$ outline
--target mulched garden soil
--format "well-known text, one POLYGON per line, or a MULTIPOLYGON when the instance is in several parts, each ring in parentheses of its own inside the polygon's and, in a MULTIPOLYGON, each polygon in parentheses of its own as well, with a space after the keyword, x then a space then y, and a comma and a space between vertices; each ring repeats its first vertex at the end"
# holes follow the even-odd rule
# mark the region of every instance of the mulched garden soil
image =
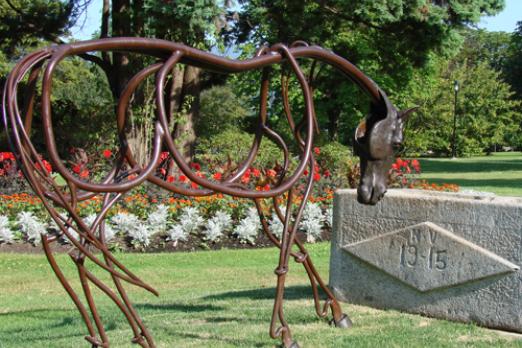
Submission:
MULTIPOLYGON (((148 247, 135 249, 130 243, 130 241, 116 238, 116 241, 110 242, 110 249, 132 253, 142 252, 149 253, 176 252, 193 252, 207 250, 234 249, 247 249, 273 247, 274 245, 264 234, 260 234, 254 244, 242 243, 236 238, 228 236, 217 242, 208 242, 197 236, 193 236, 186 242, 181 241, 174 243, 170 241, 166 241, 164 236, 155 236, 148 247)), ((34 245, 30 243, 17 242, 12 244, 0 244, 0 253, 15 253, 38 254, 43 254, 43 250, 41 245, 34 245)), ((70 244, 59 242, 51 243, 51 251, 59 253, 66 253, 74 249, 70 244)), ((321 240, 330 240, 330 229, 324 229, 321 236, 321 240)), ((301 241, 306 241, 306 235, 298 231, 297 236, 301 241)))

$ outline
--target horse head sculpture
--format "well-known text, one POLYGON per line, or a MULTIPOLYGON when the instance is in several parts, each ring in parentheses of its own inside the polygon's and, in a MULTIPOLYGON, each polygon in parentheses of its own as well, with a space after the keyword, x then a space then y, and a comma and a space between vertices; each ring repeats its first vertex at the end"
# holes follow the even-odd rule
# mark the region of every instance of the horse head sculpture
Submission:
POLYGON ((355 132, 354 147, 354 151, 360 158, 360 164, 361 176, 357 192, 358 199, 359 203, 374 205, 382 198, 387 190, 388 184, 388 175, 391 165, 395 158, 395 152, 402 145, 403 139, 403 131, 404 123, 410 114, 415 111, 417 107, 412 108, 402 111, 398 111, 392 104, 384 92, 380 91, 381 98, 381 102, 377 104, 372 103, 370 113, 366 119, 360 123, 355 132))

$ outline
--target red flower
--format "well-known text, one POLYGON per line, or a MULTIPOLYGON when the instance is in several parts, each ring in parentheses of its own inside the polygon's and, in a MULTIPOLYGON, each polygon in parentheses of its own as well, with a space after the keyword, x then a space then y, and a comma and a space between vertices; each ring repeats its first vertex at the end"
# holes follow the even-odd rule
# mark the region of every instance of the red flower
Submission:
POLYGON ((319 155, 320 153, 321 152, 319 147, 314 147, 314 149, 313 150, 316 155, 319 155))
POLYGON ((259 177, 261 173, 259 169, 254 168, 252 171, 252 173, 254 176, 255 177, 259 177))
POLYGON ((277 173, 276 172, 275 170, 271 169, 270 169, 266 171, 266 175, 269 177, 275 177, 277 173))
POLYGON ((169 176, 168 174, 167 179, 166 181, 169 183, 175 182, 174 181, 174 176, 170 175, 169 176))
POLYGON ((323 176, 327 178, 332 176, 331 175, 331 174, 329 170, 324 170, 323 175, 323 176))
POLYGON ((197 189, 199 186, 197 183, 191 182, 191 186, 193 189, 197 189))
POLYGON ((303 175, 307 176, 309 172, 308 171, 306 168, 303 173, 303 175))
POLYGON ((164 176, 166 175, 166 169, 164 168, 160 168, 160 174, 164 176))
POLYGON ((47 161, 46 160, 42 160, 42 162, 47 172, 50 173, 52 172, 52 168, 51 164, 47 161))
POLYGON ((248 170, 242 177, 241 180, 241 182, 245 184, 249 183, 250 179, 250 174, 248 170))
POLYGON ((180 175, 178 179, 180 180, 178 181, 185 182, 187 181, 187 177, 184 175, 180 175))
POLYGON ((213 176, 214 179, 218 181, 220 181, 222 178, 222 173, 218 172, 216 172, 213 176))
POLYGON ((411 164, 415 170, 415 171, 419 172, 420 170, 420 163, 417 159, 413 159, 411 163, 411 164))
POLYGON ((169 152, 165 151, 163 152, 161 152, 160 159, 162 161, 163 161, 169 157, 169 152))
POLYGON ((267 184, 261 189, 264 191, 269 191, 270 190, 270 186, 271 185, 267 184))
POLYGON ((404 165, 404 161, 400 158, 397 158, 396 162, 395 162, 399 168, 403 166, 404 165))
POLYGON ((200 171, 201 169, 201 168, 200 164, 194 162, 193 161, 190 165, 191 168, 197 170, 195 171, 200 171))
POLYGON ((319 173, 314 173, 313 178, 314 181, 319 181, 321 177, 319 173))
POLYGON ((399 170, 399 165, 397 163, 393 163, 391 167, 393 169, 397 171, 399 170))
MULTIPOLYGON (((47 161, 42 159, 43 160, 41 160, 44 167, 48 174, 52 172, 52 168, 51 164, 47 161)), ((35 163, 35 167, 37 170, 41 170, 42 169, 39 163, 37 163, 39 162, 35 163)), ((10 168, 10 166, 4 165, 5 168, 8 169, 10 168)))
POLYGON ((103 156, 107 159, 109 159, 112 155, 112 151, 108 149, 105 149, 103 152, 103 156))
POLYGON ((81 165, 79 164, 75 164, 77 165, 74 165, 72 169, 74 173, 79 174, 80 174, 81 170, 81 165))
POLYGON ((14 160, 15 158, 12 152, 1 152, 0 155, 0 161, 10 160, 14 160))
POLYGON ((80 178, 87 178, 89 175, 89 171, 87 169, 83 169, 85 170, 81 171, 80 176, 79 174, 80 178))

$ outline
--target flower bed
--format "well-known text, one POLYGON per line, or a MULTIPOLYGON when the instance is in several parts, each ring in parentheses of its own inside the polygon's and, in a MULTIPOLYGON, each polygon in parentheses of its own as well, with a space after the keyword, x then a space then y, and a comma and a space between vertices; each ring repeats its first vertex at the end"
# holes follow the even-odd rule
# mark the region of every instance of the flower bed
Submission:
MULTIPOLYGON (((204 197, 186 197, 169 194, 146 185, 125 196, 109 210, 106 219, 105 235, 111 247, 126 250, 186 250, 228 247, 236 247, 272 245, 268 238, 262 235, 261 223, 252 200, 224 196, 220 194, 204 197)), ((313 150, 317 160, 313 168, 314 189, 299 226, 300 237, 310 243, 328 237, 332 216, 333 187, 353 185, 358 181, 358 165, 351 161, 343 176, 341 170, 331 171, 327 165, 332 163, 331 157, 323 156, 318 147, 313 150)), ((29 193, 14 193, 0 195, 0 244, 27 242, 35 245, 40 242, 40 234, 59 234, 58 228, 50 219, 40 199, 29 193)), ((398 157, 390 172, 390 187, 418 188, 447 191, 458 191, 457 185, 437 185, 418 180, 417 175, 421 171, 418 160, 404 160, 398 157)), ((249 168, 241 178, 241 183, 257 190, 267 190, 275 183, 282 168, 277 165, 269 168, 249 168)), ((22 177, 12 153, 0 153, 0 177, 7 183, 19 183, 22 177)), ((198 176, 218 181, 235 170, 232 164, 208 166, 195 162, 190 165, 198 176)), ((196 184, 191 182, 184 175, 171 173, 171 159, 167 153, 163 153, 156 175, 166 181, 195 188, 196 184)), ((76 158, 69 163, 71 172, 84 179, 90 178, 95 171, 89 164, 88 157, 79 149, 70 152, 76 158)), ((102 205, 102 198, 98 196, 78 204, 78 212, 87 224, 92 224, 102 205)), ((272 232, 279 238, 282 233, 282 224, 276 215, 272 206, 267 201, 262 204, 263 213, 272 232)), ((107 164, 112 161, 113 153, 109 149, 102 152, 107 164)), ((47 161, 42 160, 45 171, 52 173, 53 169, 47 161)), ((296 195, 293 204, 299 204, 302 198, 296 195)), ((284 201, 278 201, 279 205, 284 213, 284 201)), ((65 245, 68 241, 62 235, 61 240, 65 245)))

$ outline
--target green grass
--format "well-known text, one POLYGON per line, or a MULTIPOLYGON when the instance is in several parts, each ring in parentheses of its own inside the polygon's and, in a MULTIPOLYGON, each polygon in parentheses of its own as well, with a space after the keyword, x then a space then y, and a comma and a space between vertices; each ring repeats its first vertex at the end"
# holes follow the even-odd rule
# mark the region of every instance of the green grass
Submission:
MULTIPOLYGON (((151 284, 161 293, 159 298, 129 285, 131 296, 138 310, 155 336, 158 347, 274 347, 278 341, 270 339, 268 334, 275 280, 274 270, 277 259, 276 249, 258 249, 254 250, 229 250, 193 253, 149 254, 117 254, 118 258, 132 270, 151 284)), ((301 266, 293 262, 287 286, 285 311, 295 338, 305 347, 515 347, 522 347, 522 341, 507 338, 491 331, 471 325, 454 323, 391 311, 383 311, 344 303, 344 311, 349 314, 354 322, 354 327, 349 330, 330 328, 325 321, 315 316, 307 279, 301 266)), ((88 347, 83 337, 86 331, 77 312, 52 273, 43 255, 0 254, 0 347, 88 347)), ((129 347, 131 332, 123 317, 107 299, 96 292, 97 302, 113 347, 129 347)), ((310 247, 312 255, 321 273, 328 278, 329 243, 321 243, 310 247)), ((74 280, 77 275, 65 254, 57 258, 67 274, 74 280)))
POLYGON ((522 196, 522 153, 518 152, 508 152, 506 153, 495 153, 490 156, 483 156, 466 158, 450 159, 420 159, 422 172, 421 178, 436 183, 452 183, 457 184, 464 189, 471 189, 475 190, 493 192, 499 195, 516 196, 522 196))

